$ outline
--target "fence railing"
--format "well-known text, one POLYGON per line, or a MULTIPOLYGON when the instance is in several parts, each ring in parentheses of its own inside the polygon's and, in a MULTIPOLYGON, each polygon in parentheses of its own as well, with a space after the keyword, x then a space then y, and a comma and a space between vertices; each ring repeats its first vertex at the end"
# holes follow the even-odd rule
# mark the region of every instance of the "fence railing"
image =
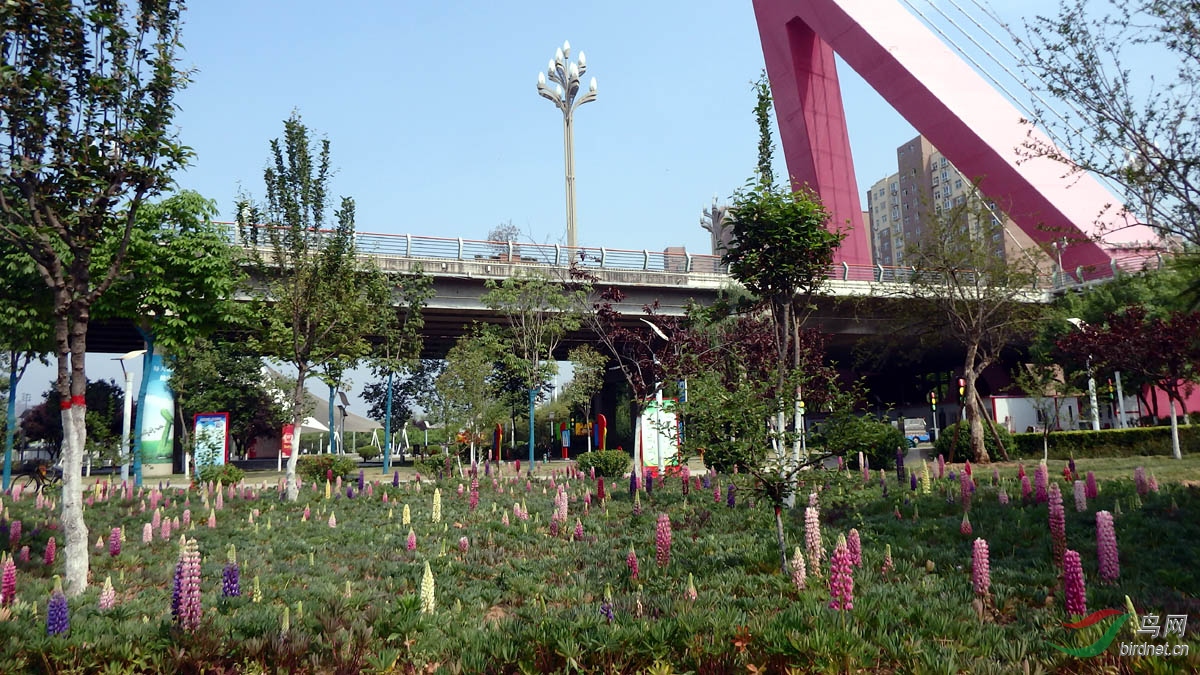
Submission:
MULTIPOLYGON (((424 260, 450 260, 535 266, 568 267, 573 263, 583 269, 637 271, 669 274, 728 275, 727 265, 722 264, 720 256, 659 251, 618 249, 602 247, 569 247, 559 244, 540 244, 505 241, 491 241, 414 235, 358 232, 355 236, 356 247, 361 254, 424 260)), ((1114 258, 1109 265, 1064 270, 1040 276, 1034 289, 1051 291, 1073 288, 1113 278, 1121 274, 1161 268, 1164 261, 1162 255, 1154 252, 1132 252, 1114 258)), ((911 284, 918 272, 912 267, 854 264, 842 262, 830 266, 826 277, 832 280, 911 284)), ((228 229, 230 241, 237 245, 246 245, 240 240, 235 223, 217 222, 228 229)))

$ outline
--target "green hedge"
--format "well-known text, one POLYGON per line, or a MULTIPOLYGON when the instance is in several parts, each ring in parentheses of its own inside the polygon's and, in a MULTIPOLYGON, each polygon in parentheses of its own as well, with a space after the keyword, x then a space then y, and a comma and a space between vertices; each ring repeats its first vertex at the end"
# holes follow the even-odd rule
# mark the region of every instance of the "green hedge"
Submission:
MULTIPOLYGON (((1143 428, 1051 432, 1048 439, 1049 458, 1056 459, 1106 457, 1120 457, 1146 455, 1170 455, 1172 451, 1169 425, 1143 428)), ((1040 458, 1043 452, 1043 435, 1039 433, 1013 434, 1013 447, 1009 451, 1011 457, 1040 458)), ((1200 426, 1179 426, 1180 450, 1185 454, 1200 452, 1200 426)))
POLYGON ((630 455, 622 450, 606 450, 581 453, 576 459, 578 469, 585 472, 594 467, 598 476, 607 477, 620 477, 629 467, 631 460, 630 455))

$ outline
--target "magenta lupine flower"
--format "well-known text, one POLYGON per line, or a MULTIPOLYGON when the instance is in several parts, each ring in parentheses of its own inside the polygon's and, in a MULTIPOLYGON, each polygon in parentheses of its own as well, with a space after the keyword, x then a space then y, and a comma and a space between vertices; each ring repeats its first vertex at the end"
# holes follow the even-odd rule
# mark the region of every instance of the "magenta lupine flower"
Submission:
MULTIPOLYGON (((151 523, 148 522, 143 524, 142 538, 143 544, 150 544, 153 540, 153 527, 151 523)), ((118 547, 118 554, 119 552, 119 545, 118 547)))
POLYGON ((459 538, 458 546, 461 554, 466 555, 469 549, 469 540, 465 535, 459 538))
POLYGON ((20 562, 24 563, 28 563, 30 558, 30 552, 29 547, 26 545, 22 546, 18 554, 20 562))
POLYGON ((56 580, 56 585, 50 597, 47 607, 46 621, 47 635, 54 636, 65 633, 69 628, 69 612, 67 599, 61 588, 61 582, 56 580))
POLYGON ((477 489, 473 489, 470 491, 469 502, 469 510, 473 511, 477 509, 479 501, 479 493, 477 489))
POLYGON ((1095 500, 1098 496, 1098 485, 1094 474, 1092 471, 1088 471, 1086 475, 1085 490, 1085 498, 1095 500))
POLYGON ((183 537, 179 558, 176 568, 175 587, 178 597, 173 607, 178 625, 187 632, 192 632, 199 627, 201 616, 200 569, 201 561, 196 540, 183 537))
POLYGON ((311 512, 310 508, 307 504, 302 514, 302 522, 307 522, 311 517, 311 512))
POLYGON ((939 454, 937 459, 938 471, 938 479, 944 478, 945 474, 945 469, 946 463, 943 455, 939 454))
POLYGON ((852 564, 857 567, 862 567, 861 545, 860 534, 856 528, 852 528, 849 533, 847 544, 851 559, 852 564))
POLYGON ((1099 562, 1099 575, 1102 582, 1113 583, 1119 579, 1120 572, 1118 551, 1112 513, 1106 511, 1098 511, 1096 515, 1097 541, 1097 551, 1099 562))
POLYGON ((626 558, 627 566, 630 572, 632 581, 638 579, 639 571, 639 562, 634 548, 631 545, 626 558))
POLYGON ((580 519, 577 518, 574 530, 573 537, 574 541, 578 541, 582 540, 584 533, 583 527, 580 519))
POLYGON ((10 523, 9 540, 9 545, 14 548, 21 537, 22 531, 22 522, 19 520, 14 520, 10 523))
POLYGON ((1035 472, 1035 477, 1036 499, 1037 503, 1042 503, 1048 501, 1048 487, 1049 479, 1047 466, 1040 462, 1035 472))
POLYGON ((969 536, 973 533, 973 529, 968 516, 965 512, 962 521, 960 525, 960 533, 965 536, 969 536))
POLYGON ((969 472, 964 470, 960 475, 960 500, 964 510, 969 510, 971 505, 971 496, 973 484, 969 472))
POLYGON ((57 546, 55 537, 51 536, 48 540, 45 548, 43 557, 45 565, 53 565, 56 555, 56 550, 57 546))
POLYGON ((989 551, 987 542, 981 538, 977 538, 974 543, 972 562, 972 581, 975 594, 982 598, 988 595, 990 587, 990 574, 989 551))
POLYGON ((597 479, 597 498, 603 502, 606 498, 604 478, 601 477, 597 479))
POLYGON ((1066 550, 1063 555, 1063 574, 1065 603, 1068 615, 1073 616, 1083 616, 1087 614, 1086 605, 1086 593, 1080 555, 1076 551, 1066 550))
POLYGON ((712 483, 713 495, 714 503, 719 503, 721 500, 721 492, 720 487, 718 482, 714 480, 712 483))
POLYGON ((416 550, 417 544, 417 540, 414 531, 410 528, 406 541, 406 547, 407 551, 411 552, 416 550))
POLYGON ((1032 494, 1032 489, 1028 475, 1021 477, 1022 501, 1028 502, 1032 494))
POLYGON ((1144 467, 1139 466, 1134 469, 1134 479, 1136 491, 1139 495, 1144 496, 1149 492, 1149 486, 1144 467))
POLYGON ((849 611, 853 609, 853 578, 852 574, 853 566, 845 538, 840 535, 831 560, 831 573, 829 583, 831 598, 829 607, 835 610, 849 611))
POLYGON ((110 534, 108 544, 109 552, 111 557, 117 557, 121 551, 121 530, 119 527, 115 527, 110 530, 110 534))
POLYGON ((1049 527, 1052 538, 1052 553, 1055 564, 1061 567, 1063 563, 1063 554, 1066 549, 1065 516, 1061 493, 1056 482, 1049 487, 1049 527))
POLYGON ((668 515, 664 513, 660 513, 658 517, 656 529, 656 561, 659 567, 666 567, 669 563, 672 538, 672 533, 670 520, 668 515))
POLYGON ((1073 489, 1076 512, 1083 512, 1087 510, 1087 501, 1085 493, 1086 489, 1084 481, 1076 480, 1073 484, 1073 489))
POLYGON ((5 555, 0 563, 0 605, 11 605, 15 596, 16 582, 16 565, 11 556, 5 555))
POLYGON ((814 575, 819 575, 822 561, 825 556, 822 544, 818 508, 809 506, 805 511, 805 535, 806 549, 810 569, 814 575))

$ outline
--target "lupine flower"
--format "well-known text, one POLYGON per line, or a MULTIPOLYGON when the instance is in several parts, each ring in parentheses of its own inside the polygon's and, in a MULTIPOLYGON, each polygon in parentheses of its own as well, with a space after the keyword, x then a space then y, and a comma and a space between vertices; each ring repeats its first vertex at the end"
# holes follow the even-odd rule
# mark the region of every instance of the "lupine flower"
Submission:
POLYGON ((191 521, 191 513, 190 509, 184 509, 182 517, 182 526, 186 528, 190 525, 191 521))
POLYGON ((980 598, 986 597, 989 593, 990 587, 990 572, 989 551, 987 542, 981 538, 977 538, 974 543, 972 562, 972 581, 974 592, 980 598))
POLYGON ((347 484, 346 489, 346 495, 348 499, 353 499, 355 495, 354 487, 347 484))
POLYGON ((631 499, 633 498, 637 491, 637 473, 636 469, 630 473, 629 492, 631 499))
POLYGON ((1087 510, 1087 501, 1085 491, 1086 490, 1084 481, 1078 480, 1073 482, 1073 487, 1075 506, 1077 512, 1083 512, 1087 510))
POLYGON ((579 541, 583 539, 584 532, 582 524, 579 518, 577 518, 574 530, 573 537, 575 541, 579 541))
POLYGON ((311 517, 311 513, 310 506, 306 505, 301 518, 302 522, 308 522, 311 517))
POLYGON ((727 486, 726 493, 726 503, 728 508, 735 508, 736 504, 736 486, 732 482, 727 486))
POLYGON ((656 561, 659 567, 665 567, 669 564, 672 539, 672 533, 670 520, 668 515, 664 513, 660 513, 658 517, 656 529, 656 561))
POLYGON ((711 489, 712 485, 711 475, 707 473, 702 476, 701 485, 703 489, 711 489))
POLYGON ((939 454, 937 459, 938 469, 938 480, 944 478, 945 474, 945 460, 943 455, 939 454))
POLYGON ((1037 503, 1045 503, 1048 499, 1048 485, 1049 481, 1048 474, 1048 467, 1043 463, 1039 463, 1035 473, 1035 479, 1036 499, 1037 503))
POLYGON ((1151 473, 1148 480, 1147 485, 1150 492, 1158 493, 1159 489, 1159 485, 1155 475, 1151 473))
POLYGON ((9 555, 3 555, 3 560, 0 564, 0 605, 8 605, 12 603, 15 596, 16 584, 16 567, 15 562, 9 555))
POLYGON ((906 474, 904 462, 905 457, 903 451, 898 447, 896 451, 896 464, 897 480, 898 484, 904 481, 906 474))
POLYGON ((506 527, 510 525, 510 521, 506 510, 502 515, 502 525, 506 527))
POLYGON ((1010 500, 1006 489, 1001 488, 998 494, 998 500, 1001 505, 1008 505, 1010 500))
POLYGON ((1094 474, 1092 471, 1088 471, 1086 475, 1085 490, 1085 498, 1095 500, 1098 496, 1098 485, 1094 474))
POLYGON ((469 510, 473 511, 477 509, 479 501, 479 493, 477 489, 471 489, 469 497, 469 510))
POLYGON ((1074 461, 1073 457, 1068 460, 1067 468, 1069 472, 1069 477, 1074 479, 1077 475, 1077 472, 1075 460, 1074 461))
POLYGON ((20 562, 24 563, 28 563, 30 558, 30 550, 27 544, 26 546, 22 546, 19 552, 19 558, 20 562))
POLYGON ((436 610, 435 591, 435 581, 427 560, 424 564, 424 570, 420 589, 421 613, 432 613, 436 610))
POLYGON ((713 499, 715 504, 721 502, 721 492, 719 484, 717 481, 712 481, 713 499))
POLYGON ((645 479, 645 489, 648 495, 653 492, 654 482, 654 474, 648 474, 645 479))
POLYGON ((791 570, 791 577, 794 585, 798 591, 806 590, 807 570, 804 555, 799 546, 795 546, 793 554, 790 562, 791 570))
POLYGON ((681 487, 682 493, 685 497, 689 494, 690 484, 690 467, 684 466, 681 472, 681 487))
POLYGON ((965 510, 969 510, 971 505, 971 498, 973 482, 969 472, 964 470, 960 476, 960 498, 962 506, 965 510))
POLYGON ((153 529, 159 529, 161 526, 162 518, 161 509, 155 508, 152 514, 151 523, 153 529))
POLYGON ((992 483, 993 486, 998 486, 1000 482, 1000 478, 998 468, 994 467, 993 466, 992 483))
POLYGON ((51 536, 48 540, 44 552, 43 557, 45 565, 53 565, 56 555, 56 550, 57 546, 55 537, 51 536))
POLYGON ((928 462, 922 459, 921 490, 923 494, 927 495, 931 494, 931 477, 929 469, 928 462))
POLYGON ((851 563, 858 568, 862 566, 861 544, 860 535, 856 528, 851 528, 847 542, 848 548, 851 558, 851 563))
POLYGON ((967 513, 964 513, 962 521, 960 525, 960 533, 965 536, 969 536, 973 533, 973 529, 971 524, 967 513))
POLYGON ((601 477, 597 479, 597 498, 602 501, 606 498, 604 478, 601 477))
POLYGON ((1086 605, 1086 593, 1080 556, 1076 551, 1066 550, 1063 555, 1063 574, 1065 603, 1068 616, 1083 616, 1087 614, 1086 605))
POLYGON ((689 572, 688 581, 688 585, 686 591, 686 596, 689 601, 693 602, 698 598, 698 594, 694 584, 693 574, 689 572))
POLYGON ((222 597, 240 597, 240 569, 237 561, 236 550, 233 544, 229 546, 228 561, 223 570, 222 581, 222 597))
POLYGON ((411 521, 411 515, 409 506, 405 504, 402 510, 402 526, 406 526, 410 525, 411 521))
POLYGON ((884 562, 880 571, 885 575, 893 569, 893 562, 890 543, 885 546, 885 551, 884 562))
POLYGON ((1028 475, 1021 477, 1022 500, 1028 502, 1032 493, 1032 489, 1028 475))
POLYGON ((469 539, 465 536, 461 536, 458 543, 459 549, 461 554, 466 555, 469 549, 469 539))
POLYGON ((175 609, 175 618, 180 627, 187 632, 192 632, 199 627, 201 617, 200 568, 201 561, 196 540, 182 537, 180 555, 176 568, 175 588, 177 589, 178 600, 175 609))
POLYGON ((22 530, 22 522, 19 520, 14 520, 10 523, 9 540, 9 545, 13 548, 15 548, 21 536, 22 530))
POLYGON ((224 503, 223 498, 223 494, 219 486, 216 492, 215 506, 217 510, 223 510, 224 503))
POLYGON ((210 529, 216 528, 217 524, 215 513, 215 511, 210 509, 210 513, 208 519, 207 524, 210 529))
POLYGON ((360 469, 358 475, 357 484, 357 488, 359 492, 363 492, 365 485, 365 475, 364 470, 360 469))
POLYGON ((172 521, 169 519, 163 519, 161 526, 160 535, 163 540, 166 541, 171 539, 172 525, 172 521))
POLYGON ((909 475, 910 481, 910 490, 914 492, 918 489, 918 481, 917 474, 914 472, 909 475))
POLYGON ((63 592, 60 579, 56 575, 55 586, 47 605, 46 621, 47 635, 54 636, 65 633, 69 628, 69 616, 67 598, 63 592))
POLYGON ((626 562, 631 575, 631 579, 635 580, 638 578, 639 570, 639 562, 635 550, 631 544, 628 554, 627 553, 626 562))
POLYGON ((808 506, 819 508, 819 496, 816 491, 812 491, 809 495, 808 500, 808 506))
POLYGON ((1056 483, 1050 486, 1049 493, 1049 506, 1048 513, 1050 530, 1052 538, 1052 553, 1055 564, 1061 567, 1063 563, 1063 554, 1066 549, 1065 516, 1061 493, 1056 483))
POLYGON ((409 552, 415 551, 417 544, 416 536, 413 530, 410 527, 406 540, 406 547, 409 552))
MULTIPOLYGON (((150 544, 153 540, 153 530, 152 523, 147 522, 143 524, 142 540, 144 544, 150 544)), ((117 553, 119 554, 120 550, 120 542, 118 537, 117 553)), ((110 552, 111 554, 111 547, 110 552)))
POLYGON ((255 603, 261 603, 262 599, 262 593, 258 575, 255 575, 252 580, 251 601, 255 603))
POLYGON ((835 610, 849 611, 853 609, 853 580, 852 571, 853 567, 845 538, 840 534, 831 559, 831 573, 829 583, 831 599, 829 606, 835 610))
POLYGON ((1099 575, 1101 580, 1106 583, 1115 583, 1119 578, 1120 572, 1118 551, 1112 513, 1105 511, 1098 511, 1096 515, 1097 541, 1097 551, 1099 562, 1099 575))
POLYGON ((634 492, 634 503, 632 511, 634 515, 641 515, 642 511, 642 506, 640 500, 640 492, 634 492))
POLYGON ((813 574, 819 576, 824 553, 822 544, 818 510, 816 507, 807 507, 805 511, 805 537, 809 566, 813 574))
POLYGON ((461 497, 464 493, 464 488, 463 484, 459 483, 457 487, 457 496, 461 497))
MULTIPOLYGON (((108 545, 109 552, 111 557, 116 557, 121 553, 122 539, 121 534, 122 532, 120 527, 111 528, 108 545)), ((145 542, 147 532, 144 526, 143 537, 145 542)), ((149 527, 148 523, 145 527, 149 527)))
POLYGON ((615 617, 612 602, 612 597, 611 584, 605 586, 606 587, 603 600, 600 611, 607 623, 611 623, 615 617))
POLYGON ((432 516, 432 522, 437 523, 441 521, 441 494, 439 488, 435 488, 433 499, 432 516))
POLYGON ((112 609, 115 604, 115 591, 112 584, 111 575, 107 576, 100 593, 98 606, 100 611, 106 611, 112 609))

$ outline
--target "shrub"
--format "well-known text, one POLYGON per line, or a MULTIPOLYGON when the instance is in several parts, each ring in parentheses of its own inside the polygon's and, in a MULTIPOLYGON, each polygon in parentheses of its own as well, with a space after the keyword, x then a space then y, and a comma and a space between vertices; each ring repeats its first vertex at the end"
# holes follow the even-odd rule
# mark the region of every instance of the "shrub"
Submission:
POLYGON ((210 464, 202 467, 199 471, 199 478, 202 483, 213 483, 220 482, 226 485, 236 484, 242 481, 245 476, 245 472, 240 468, 232 464, 214 465, 210 464))
MULTIPOLYGON (((1047 440, 1049 457, 1053 459, 1104 457, 1121 457, 1145 455, 1170 455, 1172 451, 1169 426, 1139 428, 1051 432, 1047 440)), ((1043 452, 1042 433, 1023 433, 1013 435, 1015 449, 1010 449, 1010 454, 1027 458, 1040 458, 1043 452)), ((1184 454, 1200 452, 1200 428, 1180 426, 1179 431, 1181 450, 1184 454)))
POLYGON ((307 455, 299 457, 297 461, 297 473, 308 480, 320 482, 327 479, 330 470, 334 478, 340 477, 345 478, 358 470, 357 462, 343 455, 321 454, 319 455, 307 455))
POLYGON ((814 435, 813 443, 823 447, 827 453, 838 455, 857 460, 857 452, 861 451, 869 458, 869 465, 873 468, 891 468, 895 463, 895 453, 897 448, 908 449, 908 442, 902 431, 890 424, 879 421, 872 417, 856 415, 849 412, 835 413, 822 423, 820 432, 814 435))
POLYGON ((585 472, 594 467, 597 475, 605 477, 621 477, 631 464, 631 457, 624 450, 603 450, 582 453, 576 459, 578 469, 585 472))
MULTIPOLYGON (((966 421, 959 421, 938 432, 939 436, 934 445, 934 453, 943 455, 947 461, 963 462, 968 461, 976 462, 978 460, 971 448, 969 426, 966 421), (955 451, 951 455, 951 445, 955 451), (957 442, 955 442, 957 432, 957 442)), ((984 425, 984 444, 991 461, 998 461, 1003 458, 994 435, 985 420, 984 425)), ((1017 454, 1012 435, 1002 426, 995 427, 1010 458, 1017 454)), ((1040 434, 1028 434, 1038 437, 1038 451, 1040 455, 1040 434)))
POLYGON ((370 443, 358 445, 355 451, 364 461, 369 461, 382 455, 380 448, 370 443))

